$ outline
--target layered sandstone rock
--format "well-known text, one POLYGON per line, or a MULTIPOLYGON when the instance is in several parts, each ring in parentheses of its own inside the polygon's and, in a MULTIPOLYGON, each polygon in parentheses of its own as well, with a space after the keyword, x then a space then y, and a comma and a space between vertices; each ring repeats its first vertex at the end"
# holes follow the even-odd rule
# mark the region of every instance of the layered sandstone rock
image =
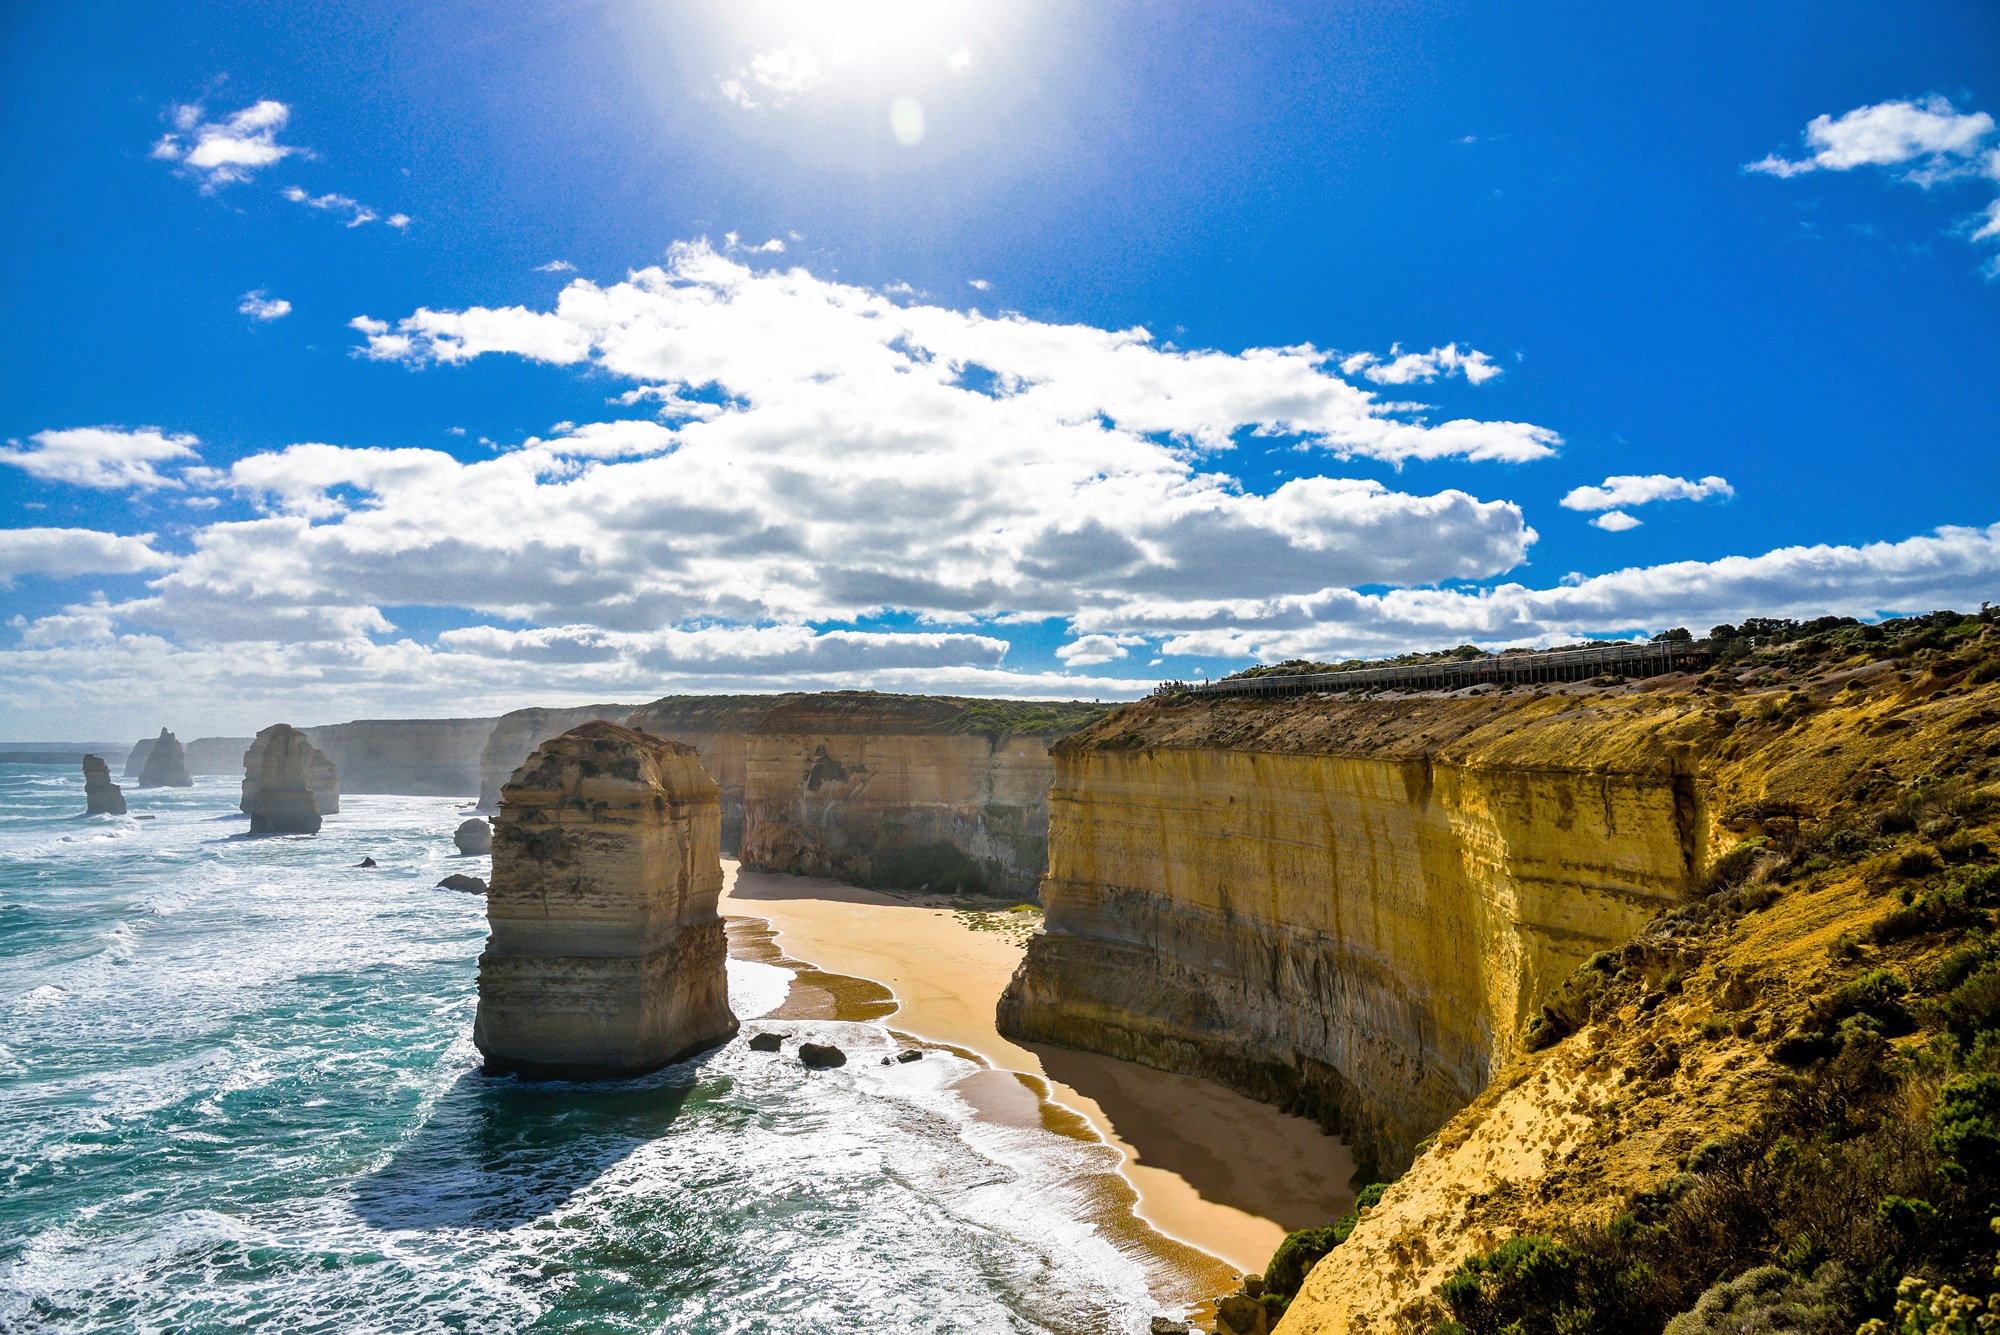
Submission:
POLYGON ((497 720, 490 718, 367 720, 305 728, 308 739, 337 766, 346 792, 358 793, 470 797, 480 792, 480 755, 497 720))
POLYGON ((119 786, 112 782, 108 765, 102 758, 92 754, 82 756, 81 766, 85 784, 87 814, 100 814, 127 815, 127 806, 119 786))
POLYGON ((479 766, 479 811, 491 813, 499 807, 501 788, 512 774, 542 743, 588 721, 622 721, 632 710, 632 705, 604 704, 569 708, 525 708, 505 714, 494 722, 481 751, 479 766))
MULTIPOLYGON (((312 794, 316 811, 322 816, 338 814, 340 810, 340 786, 337 766, 309 742, 305 741, 305 784, 312 794)), ((277 729, 289 725, 275 725, 254 737, 239 758, 244 774, 239 807, 246 814, 252 813, 263 776, 266 752, 273 739, 279 735, 277 729)), ((304 741, 304 734, 295 729, 290 729, 295 733, 304 741)))
POLYGON ((1019 895, 1031 893, 1047 861, 1051 743, 1105 714, 1102 706, 836 692, 794 697, 771 710, 748 739, 742 860, 746 867, 907 888, 962 887, 1019 895))
POLYGON ((797 697, 774 695, 668 696, 633 711, 625 721, 627 726, 696 747, 705 770, 719 784, 722 822, 721 846, 725 855, 735 855, 740 850, 744 820, 745 786, 750 736, 773 710, 797 697))
POLYGON ((1002 1031, 1217 1079, 1254 1096, 1298 1108, 1345 1134, 1361 1159, 1397 1169, 1423 1137, 1482 1090, 1494 1068, 1517 1051, 1520 1027, 1551 987, 1595 951, 1618 944, 1697 884, 1707 850, 1707 815, 1693 774, 1696 745, 1676 733, 1682 708, 1603 709, 1566 696, 1394 701, 1234 700, 1132 706, 1055 749, 1050 871, 1041 891, 1047 919, 1001 1005, 1002 1031))
POLYGON ((503 789, 488 893, 489 941, 480 959, 479 1004, 474 1035, 489 1072, 564 1079, 609 1078, 653 1069, 728 1040, 738 1027, 727 1003, 726 944, 716 905, 721 886, 718 789, 701 768, 694 748, 607 723, 592 721, 543 744, 503 789))
POLYGON ((240 772, 245 751, 255 740, 250 737, 204 737, 195 739, 185 744, 185 760, 190 773, 197 776, 212 775, 232 775, 240 772))
POLYGON ((258 733, 245 757, 246 768, 244 806, 251 817, 251 835, 318 833, 323 822, 311 779, 317 752, 301 731, 286 724, 276 724, 258 733))
POLYGON ((193 780, 186 763, 184 749, 175 735, 163 727, 149 751, 139 777, 139 786, 143 788, 164 787, 193 787, 193 780))

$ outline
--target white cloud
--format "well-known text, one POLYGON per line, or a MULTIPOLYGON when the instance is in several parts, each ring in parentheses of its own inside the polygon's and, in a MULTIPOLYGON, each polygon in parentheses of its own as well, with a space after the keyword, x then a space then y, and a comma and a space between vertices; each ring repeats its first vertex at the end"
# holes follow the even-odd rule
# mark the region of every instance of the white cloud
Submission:
POLYGON ((410 226, 411 220, 408 215, 399 212, 392 214, 384 220, 386 225, 397 230, 402 230, 410 226))
POLYGON ((536 267, 535 272, 554 273, 576 272, 576 266, 566 260, 558 259, 536 267))
POLYGON ((1591 525, 1603 530, 1613 532, 1623 532, 1641 526, 1643 521, 1623 511, 1611 510, 1598 516, 1590 521, 1591 525))
POLYGON ((1430 383, 1441 376, 1460 375, 1475 386, 1500 375, 1502 371, 1486 353, 1470 349, 1461 353, 1455 342, 1425 353, 1403 353, 1399 344, 1394 344, 1387 359, 1365 352, 1350 355, 1341 362, 1342 373, 1352 376, 1357 373, 1378 384, 1430 383))
POLYGON ((270 299, 264 290, 258 289, 244 294, 238 306, 239 312, 260 321, 271 321, 289 314, 293 308, 287 299, 270 299))
POLYGON ((174 558, 152 549, 153 534, 129 536, 75 528, 0 529, 0 587, 10 587, 17 576, 37 573, 54 578, 68 578, 86 574, 130 574, 164 569, 172 566, 174 558))
POLYGON ((760 244, 748 245, 742 244, 738 233, 732 231, 725 234, 726 250, 730 252, 757 253, 783 253, 786 249, 785 243, 780 239, 772 238, 760 244))
POLYGON ((298 186, 288 186, 281 192, 286 199, 313 209, 348 214, 346 226, 353 228, 377 220, 379 216, 375 210, 350 197, 335 193, 314 196, 298 186))
POLYGON ((1986 113, 1957 113, 1947 98, 1933 96, 1922 101, 1892 101, 1856 108, 1836 118, 1823 114, 1810 121, 1803 135, 1812 153, 1804 159, 1786 159, 1774 154, 1746 166, 1745 170, 1787 177, 1819 170, 1845 171, 1864 166, 1898 166, 1917 161, 1926 165, 1918 170, 1953 172, 1978 153, 1982 140, 1994 127, 1994 119, 1986 113))
MULTIPOLYGON (((1733 498, 1734 490, 1726 480, 1718 476, 1707 476, 1695 481, 1673 476, 1657 475, 1620 475, 1608 477, 1601 486, 1579 486, 1565 495, 1559 503, 1565 508, 1584 511, 1611 510, 1670 500, 1704 500, 1712 497, 1733 498)), ((1637 521, 1621 525, 1598 524, 1606 528, 1634 527, 1637 521)))
POLYGON ((822 79, 823 67, 820 59, 803 45, 793 42, 783 47, 755 54, 746 65, 739 66, 719 84, 719 89, 725 97, 746 109, 781 107, 794 97, 811 90, 822 79))
POLYGON ((972 62, 972 54, 968 47, 961 45, 948 52, 945 57, 946 66, 955 73, 966 71, 972 62))
MULTIPOLYGON (((1821 170, 1847 171, 1862 167, 1894 168, 1896 178, 1925 188, 1960 178, 1981 178, 1984 183, 2000 184, 2000 147, 1987 147, 1987 138, 1995 128, 1994 118, 1986 112, 1959 113, 1945 97, 1933 96, 1921 101, 1895 101, 1860 107, 1835 118, 1822 114, 1809 123, 1804 136, 1812 153, 1803 159, 1787 159, 1774 154, 1747 165, 1744 170, 1786 178, 1821 170)), ((2000 239, 2000 201, 1999 197, 1955 228, 1974 243, 2000 239)), ((1980 271, 1989 281, 2000 277, 2000 255, 1984 262, 1980 271)))
POLYGON ((967 285, 978 291, 984 292, 990 289, 991 285, 990 281, 982 279, 971 279, 967 280, 967 285))
POLYGON ((1066 665, 1072 667, 1092 666, 1127 658, 1130 646, 1146 644, 1145 638, 1139 636, 1090 634, 1055 649, 1055 656, 1066 665))
POLYGON ((110 426, 41 431, 30 438, 37 448, 30 450, 0 450, 0 462, 18 467, 38 478, 89 488, 107 490, 131 487, 145 490, 182 487, 181 481, 160 474, 153 466, 157 462, 198 457, 193 447, 200 442, 192 435, 168 435, 153 427, 128 431, 110 426))
POLYGON ((284 103, 267 99, 239 110, 221 122, 204 122, 205 109, 199 104, 181 104, 173 108, 175 130, 154 143, 152 157, 174 162, 201 182, 205 192, 223 185, 250 180, 256 172, 305 149, 277 143, 277 134, 285 128, 291 111, 284 103))

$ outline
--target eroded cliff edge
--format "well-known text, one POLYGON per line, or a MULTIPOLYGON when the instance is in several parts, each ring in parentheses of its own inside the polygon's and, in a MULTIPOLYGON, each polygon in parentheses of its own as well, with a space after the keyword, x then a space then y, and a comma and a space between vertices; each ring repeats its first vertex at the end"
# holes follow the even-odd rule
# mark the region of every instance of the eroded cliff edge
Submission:
POLYGON ((1049 873, 1041 889, 1047 920, 1001 1005, 1001 1028, 1012 1036, 1095 1050, 1209 1078, 1306 1113, 1345 1135, 1359 1157, 1388 1170, 1407 1164, 1417 1143, 1484 1089, 1495 1067, 1516 1052, 1521 1024, 1550 988, 1592 953, 1620 943, 1700 883, 1713 838, 1700 772, 1706 731, 1691 700, 1659 684, 1647 691, 1571 689, 1406 699, 1192 699, 1134 704, 1054 746, 1049 873))
POLYGON ((973 890, 1020 897, 1031 894, 1047 863, 1051 744, 1103 716, 1106 707, 1087 703, 1020 702, 848 692, 793 696, 770 709, 746 740, 741 858, 746 867, 913 889, 973 890))

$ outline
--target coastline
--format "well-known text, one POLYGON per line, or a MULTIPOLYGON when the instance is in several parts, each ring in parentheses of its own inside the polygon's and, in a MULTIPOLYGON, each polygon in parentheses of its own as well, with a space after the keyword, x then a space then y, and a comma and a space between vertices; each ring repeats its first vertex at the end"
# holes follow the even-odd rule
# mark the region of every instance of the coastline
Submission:
POLYGON ((1155 1271, 1199 1301, 1227 1291, 1240 1273, 1260 1270, 1288 1230, 1326 1224, 1353 1207, 1348 1182, 1355 1168, 1345 1146, 1313 1123, 1200 1080, 1093 1054, 1011 1042, 996 1031, 994 1007, 1025 950, 1009 932, 976 929, 953 909, 922 906, 885 894, 814 878, 742 871, 728 858, 720 912, 731 920, 731 954, 785 963, 798 972, 785 1013, 877 1021, 902 1034, 970 1054, 988 1067, 957 1087, 980 1117, 1105 1143, 1120 1154, 1118 1173, 1093 1192, 1093 1221, 1123 1249, 1147 1256, 1155 1271))

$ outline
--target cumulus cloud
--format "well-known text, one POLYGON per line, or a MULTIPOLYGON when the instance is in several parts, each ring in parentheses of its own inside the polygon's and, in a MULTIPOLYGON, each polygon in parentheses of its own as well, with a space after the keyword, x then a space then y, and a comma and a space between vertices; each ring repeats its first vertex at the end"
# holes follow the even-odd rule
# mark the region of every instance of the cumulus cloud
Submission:
POLYGON ((244 108, 219 122, 204 121, 205 109, 198 103, 173 107, 174 131, 163 136, 152 148, 153 158, 176 163, 181 169, 201 182, 204 192, 251 179, 256 172, 294 154, 304 153, 303 148, 277 143, 277 136, 287 125, 291 113, 287 104, 266 98, 244 108))
POLYGON ((798 42, 754 55, 747 64, 737 67, 721 81, 718 88, 727 99, 746 109, 783 106, 792 98, 811 90, 822 79, 823 67, 819 57, 798 42))
POLYGON ((269 298, 265 290, 259 289, 244 294, 239 303, 238 311, 260 321, 269 321, 279 319, 291 312, 292 306, 288 300, 269 298))
POLYGON ((1146 642, 1141 636, 1092 634, 1083 636, 1056 649, 1055 656, 1069 667, 1092 666, 1127 658, 1129 654, 1129 646, 1142 645, 1146 642))
POLYGON ((1774 153, 1746 166, 1746 170, 1785 178, 1820 170, 1845 171, 1864 166, 1901 166, 1914 163, 1911 173, 1941 174, 1962 170, 1980 151, 1984 138, 1996 125, 1988 113, 1958 113, 1947 98, 1933 96, 1922 101, 1892 101, 1856 108, 1836 118, 1823 114, 1809 122, 1803 135, 1811 153, 1803 159, 1786 159, 1774 153))
MULTIPOLYGON (((2000 183, 2000 148, 1987 143, 1996 126, 1992 116, 1984 112, 1958 112, 1947 98, 1934 95, 1921 101, 1892 101, 1857 108, 1837 118, 1822 113, 1808 124, 1804 135, 1810 154, 1796 160, 1773 154, 1745 166, 1745 170, 1785 178, 1823 170, 1843 172, 1869 166, 1891 171, 1895 178, 1927 188, 1952 179, 1979 178, 1988 185, 2000 183)), ((1996 198, 1956 229, 1974 243, 2000 239, 2000 198, 1996 198)), ((1981 271, 1990 280, 2000 278, 2000 255, 1987 259, 1981 271)))
MULTIPOLYGON (((1704 500, 1712 497, 1733 498, 1733 488, 1724 478, 1711 475, 1694 481, 1674 476, 1656 475, 1619 475, 1608 477, 1601 486, 1579 486, 1568 493, 1559 501, 1563 507, 1587 512, 1620 509, 1661 501, 1678 500, 1704 500)), ((1615 527, 1601 523, 1599 527, 1615 527)))
POLYGON ((129 536, 75 528, 0 529, 0 587, 10 587, 19 575, 38 574, 54 578, 69 578, 86 574, 128 574, 161 570, 173 565, 173 558, 152 548, 153 534, 129 536))
POLYGON ((1470 349, 1461 352, 1455 342, 1423 353, 1404 353, 1399 344, 1393 344, 1387 359, 1368 352, 1351 354, 1342 360, 1341 370, 1349 376, 1360 374, 1374 383, 1399 385, 1432 382, 1441 376, 1460 375, 1475 386, 1503 374, 1486 353, 1470 349))
POLYGON ((1595 517, 1590 521, 1591 525, 1600 529, 1613 532, 1623 532, 1641 526, 1643 521, 1624 511, 1613 510, 1595 517))
POLYGON ((129 431, 111 426, 41 431, 30 438, 34 449, 0 449, 0 461, 43 479, 99 490, 180 488, 183 482, 159 473, 153 464, 172 460, 196 458, 197 439, 190 434, 169 435, 153 427, 129 431))

